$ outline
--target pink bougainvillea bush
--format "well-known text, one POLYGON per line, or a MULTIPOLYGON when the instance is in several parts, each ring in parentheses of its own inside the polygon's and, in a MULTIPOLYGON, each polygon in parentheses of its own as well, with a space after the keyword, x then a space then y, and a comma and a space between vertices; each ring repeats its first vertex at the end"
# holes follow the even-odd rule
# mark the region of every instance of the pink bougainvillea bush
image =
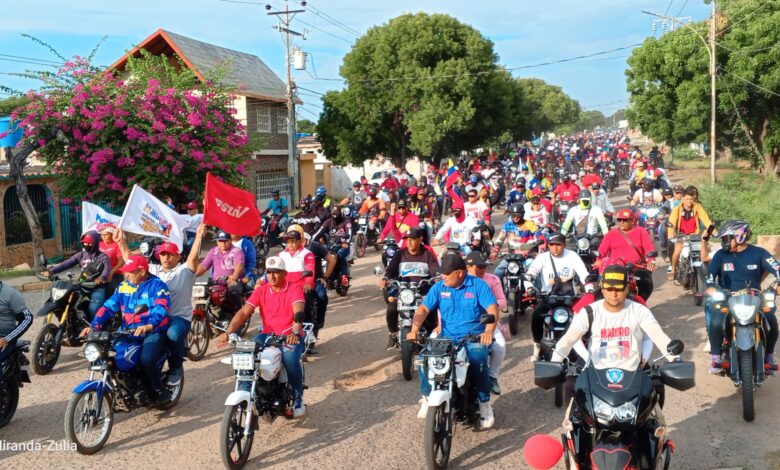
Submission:
POLYGON ((82 199, 121 203, 128 197, 134 183, 162 197, 171 196, 176 202, 197 197, 204 188, 206 173, 210 171, 232 184, 243 186, 250 151, 246 129, 235 117, 236 110, 232 106, 234 96, 218 82, 219 70, 212 71, 215 76, 203 83, 188 69, 167 58, 144 53, 140 58, 130 58, 123 72, 107 71, 91 66, 88 60, 76 57, 44 80, 45 86, 38 91, 28 91, 29 104, 15 111, 12 116, 24 130, 23 144, 34 144, 40 156, 56 174, 63 197, 78 200, 82 199), (60 131, 60 139, 52 137, 60 131))

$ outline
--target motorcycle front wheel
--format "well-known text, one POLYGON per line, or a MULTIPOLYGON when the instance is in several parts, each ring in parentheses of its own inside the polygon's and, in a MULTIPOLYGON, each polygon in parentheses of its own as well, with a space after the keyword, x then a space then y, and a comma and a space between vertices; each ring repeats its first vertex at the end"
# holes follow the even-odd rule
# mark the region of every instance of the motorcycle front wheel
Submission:
POLYGON ((60 354, 61 348, 61 343, 58 343, 56 338, 59 329, 58 326, 52 323, 48 323, 43 325, 33 340, 32 347, 34 354, 32 362, 32 369, 38 375, 46 375, 53 369, 56 364, 60 354))
POLYGON ((367 247, 367 240, 366 235, 362 233, 358 233, 355 240, 356 248, 356 257, 361 258, 365 256, 367 247))
MULTIPOLYGON (((754 374, 753 351, 738 351, 741 383, 743 415, 743 419, 748 422, 752 422, 755 417, 755 387, 754 374)), ((758 361, 760 363, 760 357, 758 361)))
MULTIPOLYGON (((516 292, 510 292, 508 295, 508 300, 514 300, 509 302, 507 307, 508 313, 508 323, 510 332, 513 336, 517 335, 518 331, 518 313, 517 296, 516 292)), ((522 311, 522 305, 521 308, 522 311)))
POLYGON ((398 333, 399 335, 398 340, 400 345, 400 349, 402 362, 402 370, 403 376, 406 381, 411 381, 413 377, 412 371, 413 367, 413 349, 412 344, 406 339, 407 335, 410 331, 410 327, 403 327, 398 333))
POLYGON ((201 316, 193 316, 190 330, 187 337, 186 350, 186 357, 190 360, 196 362, 203 358, 207 351, 211 335, 208 323, 208 316, 205 314, 201 316))
POLYGON ((93 389, 72 395, 65 412, 65 433, 68 441, 75 443, 79 453, 86 455, 94 454, 103 448, 110 435, 114 420, 114 413, 107 395, 103 397, 98 408, 97 392, 93 389))
POLYGON ((246 428, 247 410, 248 403, 245 401, 235 405, 226 407, 224 414, 220 431, 220 452, 223 463, 228 469, 242 469, 246 464, 250 455, 254 436, 253 432, 248 436, 244 436, 244 429, 246 428))
POLYGON ((19 386, 15 379, 9 377, 4 380, 4 389, 0 398, 0 429, 10 422, 14 415, 18 405, 19 397, 19 386))
POLYGON ((424 433, 424 443, 427 468, 431 470, 441 470, 447 468, 449 459, 454 428, 452 426, 452 415, 445 410, 445 404, 428 408, 424 433))

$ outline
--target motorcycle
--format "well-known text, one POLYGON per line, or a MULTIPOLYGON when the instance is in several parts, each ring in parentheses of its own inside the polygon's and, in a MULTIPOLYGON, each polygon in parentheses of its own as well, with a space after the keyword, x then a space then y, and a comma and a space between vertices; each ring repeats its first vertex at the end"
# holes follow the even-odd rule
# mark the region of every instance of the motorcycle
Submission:
MULTIPOLYGON (((335 290, 339 296, 347 296, 350 285, 349 283, 350 275, 349 271, 345 273, 340 273, 338 269, 335 269, 327 281, 327 288, 330 290, 335 290)), ((341 243, 333 243, 328 247, 328 251, 335 257, 338 257, 338 252, 341 247, 341 243)), ((323 258, 322 261, 323 274, 327 269, 327 260, 323 258)))
POLYGON ((381 257, 382 267, 386 269, 390 261, 395 255, 399 248, 398 242, 391 238, 384 240, 383 244, 383 248, 381 257))
MULTIPOLYGON (((67 279, 61 279, 57 276, 51 276, 51 285, 49 298, 35 316, 45 316, 46 320, 34 338, 32 344, 32 368, 36 375, 46 375, 53 369, 57 362, 63 345, 69 347, 81 347, 84 339, 79 337, 81 330, 89 325, 88 309, 90 296, 96 285, 94 281, 103 271, 103 263, 91 263, 82 273, 78 280, 74 282, 72 273, 67 273, 67 279)), ((110 322, 106 329, 113 330, 117 328, 121 322, 120 316, 115 316, 110 322)))
POLYGON ((532 253, 523 254, 521 253, 506 253, 502 257, 508 262, 506 272, 503 279, 503 290, 507 300, 508 320, 509 331, 512 335, 516 335, 518 332, 519 317, 525 315, 528 309, 537 302, 535 295, 527 290, 527 286, 532 284, 524 278, 523 274, 533 260, 532 253))
POLYGON ((0 365, 0 385, 2 385, 2 389, 0 389, 0 428, 6 426, 12 419, 18 406, 20 389, 24 383, 31 383, 27 367, 30 363, 25 354, 29 352, 30 346, 30 342, 25 340, 18 340, 14 350, 0 365))
POLYGON ((598 247, 597 240, 600 244, 600 238, 597 238, 591 235, 583 234, 576 237, 576 253, 582 260, 591 275, 598 276, 598 269, 594 265, 594 264, 600 255, 597 249, 598 247))
POLYGON ((706 289, 703 264, 701 260, 701 251, 702 247, 701 236, 697 234, 687 235, 680 234, 679 236, 670 240, 674 243, 682 241, 683 245, 681 251, 677 267, 676 277, 675 281, 686 289, 691 289, 693 293, 694 303, 697 306, 701 306, 703 299, 703 290, 706 289))
POLYGON ((557 208, 558 219, 558 223, 562 225, 566 218, 571 204, 567 201, 559 201, 557 208))
POLYGON ((269 250, 275 246, 283 246, 283 241, 281 238, 282 232, 284 228, 277 217, 273 217, 263 216, 261 219, 261 229, 259 234, 253 240, 259 257, 262 254, 264 260, 268 256, 269 250))
MULTIPOLYGON (((226 331, 235 313, 226 311, 224 304, 228 289, 227 281, 223 276, 215 280, 203 281, 196 281, 192 291, 193 316, 190 329, 185 344, 187 358, 193 361, 197 361, 203 358, 207 351, 210 339, 226 331)), ((239 335, 243 335, 247 332, 251 318, 250 316, 239 331, 239 335)), ((246 299, 247 294, 245 293, 241 303, 246 299)))
POLYGON ((775 308, 775 284, 764 292, 750 287, 737 291, 717 290, 710 298, 712 315, 728 314, 725 324, 721 366, 723 375, 728 375, 737 387, 741 388, 742 396, 743 419, 749 422, 755 419, 755 402, 756 388, 762 384, 766 377, 764 359, 766 352, 767 324, 763 314, 775 308))
MULTIPOLYGON (((92 331, 87 337, 84 352, 85 359, 90 363, 90 378, 76 386, 66 408, 65 417, 65 429, 67 440, 75 444, 78 452, 85 455, 94 454, 104 447, 110 435, 114 422, 114 412, 130 412, 143 406, 167 411, 177 404, 183 392, 184 378, 176 386, 166 385, 172 396, 171 402, 159 403, 140 366, 140 346, 132 341, 124 353, 118 353, 113 346, 114 340, 135 338, 131 332, 92 331), (103 375, 98 380, 97 374, 103 375)), ((158 365, 162 369, 167 359, 167 353, 160 358, 158 365)), ((136 314, 142 313, 149 307, 140 304, 136 309, 136 314)), ((163 384, 167 381, 167 369, 162 374, 163 384)))
MULTIPOLYGON (((293 414, 293 391, 288 384, 287 375, 282 362, 282 348, 286 347, 286 335, 269 335, 263 343, 252 341, 235 341, 235 352, 229 357, 224 358, 220 362, 232 365, 236 380, 235 388, 225 401, 225 410, 220 430, 220 454, 225 467, 232 469, 239 469, 245 466, 250 456, 255 432, 259 430, 259 417, 270 424, 280 415, 291 419, 293 414), (251 384, 249 391, 241 390, 241 384, 247 382, 251 384)), ((313 323, 303 323, 305 345, 313 344, 313 323)), ((301 322, 302 314, 296 314, 295 322, 301 322)))
POLYGON ((411 329, 413 316, 424 298, 423 290, 438 281, 439 277, 427 278, 430 274, 427 265, 420 263, 402 263, 399 270, 403 277, 416 277, 422 280, 405 282, 397 280, 389 280, 388 289, 394 289, 398 300, 397 306, 398 312, 398 340, 402 361, 402 372, 405 380, 410 381, 413 376, 413 356, 416 351, 416 346, 407 340, 407 336, 411 329))
POLYGON ((640 226, 642 226, 648 230, 653 238, 657 241, 659 237, 657 229, 660 223, 661 208, 655 204, 653 205, 646 205, 640 206, 641 217, 640 220, 640 226))
POLYGON ((373 230, 369 228, 369 216, 364 214, 360 214, 357 219, 357 228, 355 232, 355 251, 358 258, 364 257, 368 246, 371 245, 377 248, 376 241, 381 233, 381 223, 378 219, 375 223, 373 230))
MULTIPOLYGON (((547 295, 545 300, 550 309, 544 319, 544 331, 540 345, 539 361, 551 361, 555 346, 560 339, 565 334, 569 327, 573 318, 572 306, 576 298, 572 295, 547 295)), ((555 386, 554 403, 556 407, 561 407, 564 401, 564 384, 559 384, 555 386)), ((572 352, 569 359, 576 359, 576 354, 572 352)))
MULTIPOLYGON (((651 367, 632 371, 616 368, 596 369, 591 363, 581 368, 569 362, 535 362, 534 367, 534 382, 538 386, 546 390, 565 383, 568 375, 575 375, 574 398, 564 424, 565 431, 561 437, 564 450, 563 456, 567 469, 609 469, 626 468, 649 469, 669 469, 674 445, 670 438, 660 404, 664 386, 669 386, 677 390, 684 391, 694 387, 695 366, 693 362, 669 362, 662 365, 654 365, 664 356, 655 360, 651 367)), ((667 349, 668 355, 679 355, 684 347, 681 341, 673 340, 667 349)), ((604 351, 602 357, 610 357, 611 353, 604 351)))
MULTIPOLYGON (((427 412, 424 430, 424 443, 427 469, 447 469, 454 431, 455 421, 473 424, 479 421, 479 407, 476 386, 468 373, 469 363, 465 344, 480 341, 480 334, 468 334, 456 342, 448 338, 428 338, 421 341, 422 347, 417 364, 427 368, 426 380, 431 383, 431 392, 427 400, 427 412)), ((491 324, 495 322, 495 316, 483 314, 479 321, 481 325, 491 324)))

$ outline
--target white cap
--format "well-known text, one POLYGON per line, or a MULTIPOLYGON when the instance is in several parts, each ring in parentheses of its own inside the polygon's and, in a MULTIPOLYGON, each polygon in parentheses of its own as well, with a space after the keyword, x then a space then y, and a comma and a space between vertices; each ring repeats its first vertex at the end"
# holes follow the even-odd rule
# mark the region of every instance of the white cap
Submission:
POLYGON ((286 271, 285 263, 283 259, 277 256, 273 256, 268 258, 265 263, 266 271, 272 270, 277 271, 286 271))

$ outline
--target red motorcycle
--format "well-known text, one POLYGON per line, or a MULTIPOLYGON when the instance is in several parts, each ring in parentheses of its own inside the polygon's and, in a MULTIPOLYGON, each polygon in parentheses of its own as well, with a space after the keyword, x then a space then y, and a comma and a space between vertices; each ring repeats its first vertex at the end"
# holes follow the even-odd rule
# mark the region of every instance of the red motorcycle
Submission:
MULTIPOLYGON (((226 332, 235 312, 229 312, 225 302, 229 287, 225 278, 221 277, 217 279, 204 282, 196 282, 192 290, 193 318, 186 342, 186 357, 193 361, 198 361, 205 355, 211 338, 226 332)), ((238 333, 241 337, 247 332, 251 318, 248 318, 238 333)), ((241 306, 245 303, 247 295, 246 289, 242 295, 241 306)))

